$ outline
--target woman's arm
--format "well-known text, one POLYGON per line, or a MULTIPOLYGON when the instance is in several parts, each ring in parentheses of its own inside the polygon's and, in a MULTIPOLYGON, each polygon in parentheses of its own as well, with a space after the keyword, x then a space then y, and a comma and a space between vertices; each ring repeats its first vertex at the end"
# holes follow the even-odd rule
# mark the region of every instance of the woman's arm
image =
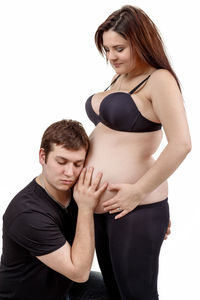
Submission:
POLYGON ((187 120, 181 93, 174 78, 171 73, 165 70, 158 70, 153 73, 148 82, 149 85, 150 97, 155 112, 159 118, 165 132, 168 143, 158 158, 150 169, 134 184, 114 184, 110 186, 110 190, 117 190, 118 192, 115 197, 104 203, 105 210, 111 210, 113 206, 118 207, 123 211, 115 217, 119 218, 125 215, 136 207, 145 197, 148 194, 158 187, 162 183, 169 178, 171 174, 175 171, 184 159, 191 149, 191 142, 187 120))
POLYGON ((181 93, 173 76, 167 70, 157 70, 152 76, 152 81, 150 86, 152 103, 155 112, 159 118, 165 132, 168 143, 152 167, 140 179, 137 183, 144 195, 148 194, 156 188, 170 176, 179 166, 191 149, 191 142, 185 110, 181 93))

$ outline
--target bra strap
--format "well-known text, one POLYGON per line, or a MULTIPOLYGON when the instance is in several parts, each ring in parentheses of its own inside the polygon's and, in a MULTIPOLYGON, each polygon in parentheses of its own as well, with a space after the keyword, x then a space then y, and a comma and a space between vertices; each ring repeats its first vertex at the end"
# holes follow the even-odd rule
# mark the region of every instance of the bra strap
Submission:
POLYGON ((150 75, 141 82, 134 88, 129 92, 129 94, 133 94, 142 84, 148 80, 151 75, 150 75))
POLYGON ((105 90, 106 92, 110 86, 111 86, 117 81, 121 74, 119 74, 111 83, 105 90))

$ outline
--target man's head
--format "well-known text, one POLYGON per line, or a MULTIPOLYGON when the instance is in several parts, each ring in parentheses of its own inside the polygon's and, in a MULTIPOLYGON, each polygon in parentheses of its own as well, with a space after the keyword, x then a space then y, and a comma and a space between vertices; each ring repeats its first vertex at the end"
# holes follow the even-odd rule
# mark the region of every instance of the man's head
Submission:
POLYGON ((87 135, 81 123, 71 120, 62 120, 57 122, 56 122, 49 126, 45 131, 43 135, 40 148, 44 149, 45 155, 45 161, 46 163, 48 158, 49 152, 53 151, 53 146, 58 145, 59 145, 66 149, 76 151, 76 150, 80 150, 82 148, 86 150, 87 153, 89 146, 89 140, 87 135))
POLYGON ((43 170, 43 175, 45 179, 46 183, 52 192, 56 191, 67 191, 70 187, 74 185, 83 167, 85 160, 86 155, 89 147, 89 139, 83 127, 79 122, 71 120, 61 120, 49 126, 44 133, 42 138, 39 156, 40 160, 43 170))

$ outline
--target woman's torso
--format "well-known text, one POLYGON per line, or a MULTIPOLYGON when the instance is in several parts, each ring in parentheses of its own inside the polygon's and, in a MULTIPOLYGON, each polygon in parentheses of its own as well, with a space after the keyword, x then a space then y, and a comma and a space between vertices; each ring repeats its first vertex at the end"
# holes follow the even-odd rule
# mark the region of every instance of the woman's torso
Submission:
MULTIPOLYGON (((136 183, 138 179, 144 175, 153 165, 155 161, 152 156, 156 151, 159 146, 162 139, 162 132, 159 127, 159 121, 154 111, 151 103, 148 99, 148 88, 143 84, 140 90, 130 96, 127 91, 132 90, 128 86, 126 91, 118 91, 119 86, 115 83, 109 91, 96 94, 89 99, 89 104, 94 112, 95 119, 97 119, 100 113, 105 114, 105 120, 94 120, 90 117, 95 124, 96 122, 96 127, 90 136, 90 148, 86 162, 86 166, 94 166, 94 178, 97 172, 100 171, 104 174, 101 182, 116 183, 136 183), (117 120, 114 114, 123 115, 124 108, 124 104, 131 105, 133 100, 134 107, 130 106, 122 118, 117 120), (135 125, 130 126, 130 121, 135 125), (108 116, 106 110, 110 111, 108 116), (117 100, 115 103, 115 96, 117 100)), ((143 200, 140 204, 146 204, 164 200, 167 196, 168 190, 166 181, 148 195, 143 200)), ((114 196, 115 192, 105 191, 101 197, 98 205, 96 209, 96 213, 104 213, 102 203, 114 196)))

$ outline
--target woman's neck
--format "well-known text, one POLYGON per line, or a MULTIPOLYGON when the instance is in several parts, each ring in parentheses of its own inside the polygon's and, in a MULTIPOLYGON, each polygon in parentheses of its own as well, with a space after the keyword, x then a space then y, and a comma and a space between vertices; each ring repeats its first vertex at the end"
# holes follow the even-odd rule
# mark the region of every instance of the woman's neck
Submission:
POLYGON ((138 60, 135 68, 128 73, 123 75, 125 76, 127 81, 131 80, 136 77, 143 75, 148 75, 152 73, 155 69, 155 68, 146 63, 139 60, 138 60))

